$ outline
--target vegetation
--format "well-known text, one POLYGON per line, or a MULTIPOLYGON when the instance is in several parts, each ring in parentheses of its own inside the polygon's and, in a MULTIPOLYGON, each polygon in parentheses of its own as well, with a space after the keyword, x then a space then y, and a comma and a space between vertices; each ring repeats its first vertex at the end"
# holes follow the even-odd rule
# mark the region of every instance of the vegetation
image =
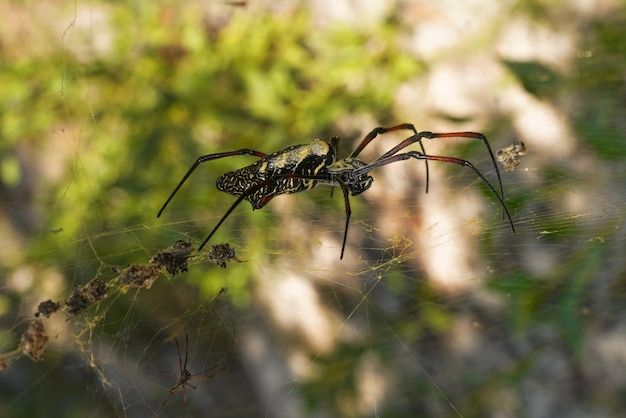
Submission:
MULTIPOLYGON (((192 3, 166 2, 6 2, 0 40, 0 354, 0 415, 17 416, 145 416, 154 413, 173 385, 159 370, 178 370, 172 336, 190 335, 190 363, 212 366, 228 351, 227 370, 188 391, 187 416, 287 416, 292 409, 309 416, 546 416, 585 414, 615 416, 626 407, 621 392, 623 378, 608 372, 626 366, 611 345, 623 338, 625 264, 623 250, 626 65, 623 5, 610 3, 591 13, 560 2, 521 0, 474 17, 470 5, 451 11, 425 2, 392 2, 379 8, 355 2, 352 12, 338 15, 305 2, 192 3), (296 144, 341 135, 340 154, 345 155, 374 127, 409 122, 426 131, 484 131, 495 151, 521 138, 529 151, 519 167, 503 174, 506 201, 516 223, 516 235, 499 223, 495 198, 462 168, 431 167, 431 192, 424 196, 423 163, 376 171, 373 189, 353 199, 348 259, 338 262, 344 217, 342 193, 319 190, 278 198, 260 212, 241 204, 210 244, 228 243, 228 258, 186 251, 200 243, 234 200, 213 186, 218 175, 250 163, 253 157, 222 158, 197 170, 158 220, 155 213, 192 162, 202 154, 246 148, 269 153, 296 144), (281 278, 311 289, 320 310, 304 319, 307 304, 286 301, 281 278), (462 285, 446 287, 434 270, 457 267, 464 272, 462 285), (503 40, 526 38, 510 28, 528 31, 530 53, 517 55, 503 40), (437 198, 448 204, 443 216, 452 226, 434 220, 437 198), (264 339, 269 355, 260 361, 251 342, 264 339), (437 249, 452 242, 452 252, 435 262, 437 249), (178 245, 186 248, 181 262, 167 257, 178 245), (262 380, 270 371, 281 370, 273 382, 262 380), (204 389, 216 397, 201 401, 204 389)), ((424 143, 428 153, 471 159, 490 178, 496 177, 480 143, 424 143)), ((363 158, 373 159, 403 139, 392 134, 370 145, 363 158)), ((161 413, 177 417, 184 405, 173 397, 161 413)))

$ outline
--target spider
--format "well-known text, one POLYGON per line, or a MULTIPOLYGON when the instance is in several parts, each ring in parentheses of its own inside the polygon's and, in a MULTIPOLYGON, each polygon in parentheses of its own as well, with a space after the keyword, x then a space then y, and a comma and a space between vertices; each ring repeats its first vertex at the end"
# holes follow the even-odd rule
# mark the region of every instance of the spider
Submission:
POLYGON ((186 386, 195 390, 197 388, 189 381, 202 381, 210 379, 218 375, 226 369, 224 362, 232 351, 234 346, 234 330, 233 333, 233 341, 230 349, 212 366, 201 373, 209 373, 198 376, 194 375, 187 369, 188 357, 188 335, 185 331, 185 352, 184 359, 182 358, 179 343, 176 337, 174 337, 178 354, 179 372, 178 376, 175 372, 169 371, 162 371, 162 373, 170 374, 178 379, 177 383, 169 389, 169 394, 165 400, 160 405, 155 413, 155 417, 159 415, 165 405, 172 396, 176 393, 182 391, 184 400, 184 411, 182 417, 186 415, 187 401, 187 397, 186 386))
POLYGON ((368 173, 375 169, 393 163, 410 159, 424 160, 426 164, 426 193, 429 180, 428 161, 439 161, 467 167, 472 170, 497 198, 512 229, 515 233, 514 223, 504 202, 504 195, 500 174, 487 138, 482 133, 468 132, 435 133, 426 131, 418 132, 412 124, 405 123, 390 127, 377 127, 367 134, 357 147, 347 158, 337 159, 337 149, 339 137, 333 137, 327 142, 317 139, 310 143, 292 146, 268 155, 260 151, 245 148, 233 151, 210 154, 198 157, 180 181, 159 211, 157 217, 161 215, 173 197, 192 173, 201 163, 227 157, 242 155, 250 155, 260 158, 256 162, 236 170, 221 175, 216 181, 216 189, 238 197, 222 217, 200 246, 200 251, 237 206, 244 200, 249 201, 253 209, 261 209, 275 196, 309 190, 319 184, 323 184, 340 187, 343 193, 346 217, 340 259, 344 255, 351 212, 349 193, 353 196, 363 193, 371 186, 373 179, 368 173), (468 161, 454 157, 427 155, 422 143, 423 138, 429 139, 450 138, 464 138, 480 140, 485 144, 497 175, 500 194, 475 166, 468 161), (370 163, 366 163, 357 157, 370 142, 380 135, 397 130, 411 130, 413 134, 370 163), (415 143, 419 143, 422 152, 417 151, 399 152, 415 143))
POLYGON ((527 150, 524 143, 520 141, 514 141, 512 145, 503 148, 496 151, 496 156, 499 162, 503 164, 505 171, 512 171, 515 167, 519 166, 523 157, 527 154, 527 150))

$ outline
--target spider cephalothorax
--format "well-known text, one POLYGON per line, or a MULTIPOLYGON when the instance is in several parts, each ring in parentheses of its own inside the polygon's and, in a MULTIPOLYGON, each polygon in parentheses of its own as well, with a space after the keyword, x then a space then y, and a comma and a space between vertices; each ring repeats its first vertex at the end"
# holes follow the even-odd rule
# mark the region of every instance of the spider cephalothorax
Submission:
POLYGON ((338 137, 333 137, 327 142, 317 139, 310 143, 292 146, 268 155, 259 151, 248 149, 206 155, 198 158, 184 176, 166 201, 157 216, 160 216, 175 194, 199 164, 221 158, 240 155, 251 155, 261 158, 252 164, 224 174, 217 179, 216 185, 219 190, 234 195, 237 199, 226 212, 198 249, 201 250, 223 222, 243 200, 249 201, 254 209, 261 209, 275 196, 309 190, 319 184, 341 187, 344 197, 346 219, 340 258, 343 258, 351 212, 348 194, 355 195, 362 193, 370 187, 374 179, 368 173, 379 167, 396 162, 412 159, 423 160, 426 164, 426 193, 429 179, 428 161, 439 161, 468 167, 485 183, 498 200, 503 209, 513 231, 515 231, 512 219, 504 202, 504 196, 500 174, 489 143, 483 134, 472 132, 435 133, 426 131, 418 133, 412 124, 401 124, 388 128, 378 127, 371 131, 348 157, 337 160, 337 151, 338 137), (483 142, 489 153, 497 175, 500 194, 483 175, 469 161, 453 157, 426 155, 421 139, 454 138, 452 137, 475 139, 483 142), (413 134, 369 164, 355 157, 378 135, 397 130, 411 130, 413 134), (419 143, 421 151, 399 152, 415 143, 419 143))
POLYGON ((334 186, 341 186, 341 183, 345 185, 353 196, 357 195, 370 188, 374 178, 367 174, 357 174, 359 169, 367 167, 367 163, 356 158, 348 157, 335 162, 327 168, 327 172, 332 176, 334 182, 328 183, 334 186))

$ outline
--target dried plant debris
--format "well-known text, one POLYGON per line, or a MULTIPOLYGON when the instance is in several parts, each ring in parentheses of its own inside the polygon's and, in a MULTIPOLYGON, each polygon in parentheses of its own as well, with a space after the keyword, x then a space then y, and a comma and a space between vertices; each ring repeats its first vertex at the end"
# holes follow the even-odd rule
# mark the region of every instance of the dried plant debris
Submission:
POLYGON ((212 245, 210 251, 207 256, 208 261, 217 265, 222 268, 226 268, 226 261, 232 261, 241 262, 236 256, 236 250, 227 243, 220 243, 222 244, 212 245))
POLYGON ((84 311, 89 305, 89 301, 85 295, 81 287, 75 286, 71 294, 65 301, 65 305, 69 313, 73 315, 77 315, 84 311))
POLYGON ((248 1, 246 0, 234 0, 230 1, 224 1, 224 5, 225 4, 235 7, 239 7, 244 8, 248 6, 248 1))
POLYGON ((120 272, 120 277, 123 284, 132 287, 149 289, 159 276, 160 274, 160 267, 155 264, 141 265, 137 264, 133 264, 120 272))
POLYGON ((30 321, 29 327, 22 336, 19 346, 20 349, 23 354, 29 357, 34 361, 38 361, 41 359, 49 338, 45 333, 45 329, 41 320, 37 318, 30 321))
POLYGON ((8 369, 9 365, 9 362, 6 355, 0 355, 0 371, 8 369))
POLYGON ((102 281, 98 279, 94 279, 85 286, 83 290, 85 295, 87 299, 90 303, 94 303, 98 302, 107 296, 107 288, 106 284, 102 281))
POLYGON ((61 305, 49 299, 49 300, 39 303, 37 310, 34 315, 36 317, 42 315, 47 318, 49 318, 51 314, 55 313, 59 309, 61 305))
POLYGON ((164 267, 171 275, 175 275, 180 272, 188 272, 188 259, 194 248, 190 242, 182 240, 178 240, 175 244, 168 249, 157 254, 149 261, 152 263, 164 267))
POLYGON ((514 141, 511 146, 499 149, 496 153, 496 156, 499 162, 503 164, 504 169, 507 171, 511 171, 516 167, 520 165, 521 159, 526 155, 527 151, 524 143, 520 141, 514 141))
POLYGON ((107 296, 107 287, 105 283, 98 279, 93 279, 83 287, 75 286, 70 296, 65 301, 65 305, 69 313, 75 316, 84 311, 90 304, 98 302, 107 296))

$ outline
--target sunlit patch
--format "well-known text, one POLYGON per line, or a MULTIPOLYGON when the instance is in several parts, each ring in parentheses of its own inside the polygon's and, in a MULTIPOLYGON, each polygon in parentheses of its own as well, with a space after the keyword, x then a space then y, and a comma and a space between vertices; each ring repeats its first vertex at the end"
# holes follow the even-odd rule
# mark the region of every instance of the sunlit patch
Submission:
POLYGON ((575 135, 571 132, 572 128, 566 123, 566 117, 561 110, 556 108, 554 105, 526 96, 520 100, 520 109, 514 121, 516 129, 520 132, 519 136, 524 139, 524 143, 535 151, 532 156, 541 156, 545 158, 565 158, 571 154, 575 148, 575 135), (541 130, 536 128, 541 126, 541 130))
POLYGON ((436 287, 440 287, 451 291, 462 289, 472 284, 472 279, 478 275, 477 266, 473 263, 475 247, 471 242, 474 236, 471 232, 480 225, 467 221, 475 218, 480 209, 480 201, 477 197, 466 194, 451 197, 444 193, 437 190, 429 196, 429 208, 423 210, 424 224, 433 226, 420 232, 419 241, 427 252, 427 256, 421 258, 423 264, 429 278, 436 287))
POLYGON ((367 415, 371 411, 375 411, 378 405, 382 405, 386 397, 389 396, 389 383, 386 374, 386 369, 377 356, 372 352, 361 357, 355 374, 357 377, 358 409, 363 416, 367 415))
POLYGON ((6 286, 15 291, 20 293, 24 292, 29 289, 32 285, 34 280, 35 272, 30 266, 26 266, 15 270, 6 280, 6 286))
POLYGON ((311 282, 306 279, 283 270, 265 270, 273 280, 268 280, 258 284, 262 299, 266 300, 268 308, 272 313, 274 319, 281 328, 300 335, 304 338, 308 346, 316 352, 327 352, 333 347, 333 339, 332 322, 311 282), (280 304, 270 303, 273 299, 280 300, 280 304))

